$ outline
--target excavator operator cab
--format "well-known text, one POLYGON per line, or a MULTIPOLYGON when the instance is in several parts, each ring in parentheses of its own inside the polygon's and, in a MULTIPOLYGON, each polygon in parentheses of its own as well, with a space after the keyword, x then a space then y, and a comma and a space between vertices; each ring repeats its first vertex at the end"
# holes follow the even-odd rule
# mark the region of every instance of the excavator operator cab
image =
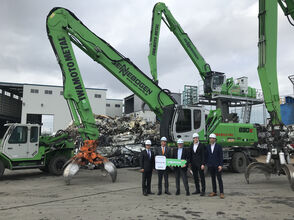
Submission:
POLYGON ((205 128, 205 107, 199 106, 191 106, 171 105, 165 107, 163 116, 160 122, 160 135, 167 137, 169 142, 174 142, 180 138, 184 140, 184 142, 191 142, 193 133, 199 132, 205 128))
POLYGON ((209 94, 214 92, 219 93, 221 92, 222 86, 225 82, 226 81, 226 77, 224 73, 212 71, 208 73, 207 74, 204 81, 204 92, 205 94, 209 94))

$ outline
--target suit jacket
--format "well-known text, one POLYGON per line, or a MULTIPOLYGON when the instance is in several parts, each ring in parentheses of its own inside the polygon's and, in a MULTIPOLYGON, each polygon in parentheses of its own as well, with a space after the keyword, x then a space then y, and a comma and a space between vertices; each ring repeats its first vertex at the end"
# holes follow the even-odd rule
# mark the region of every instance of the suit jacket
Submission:
POLYGON ((150 150, 151 152, 151 159, 147 153, 147 150, 146 149, 142 151, 140 155, 140 163, 141 169, 144 169, 144 172, 152 172, 153 168, 154 170, 155 165, 155 161, 154 152, 150 150))
POLYGON ((165 146, 165 151, 163 155, 162 152, 162 147, 160 146, 156 148, 155 156, 159 155, 160 156, 165 156, 167 158, 171 158, 171 149, 169 147, 165 146))
POLYGON ((222 147, 218 144, 216 142, 213 153, 211 151, 211 144, 207 145, 206 152, 206 162, 208 167, 214 167, 223 166, 223 152, 222 147))
POLYGON ((200 167, 200 166, 205 164, 206 148, 206 146, 204 144, 200 143, 199 144, 195 154, 193 147, 194 147, 194 143, 192 143, 189 149, 190 149, 190 162, 193 168, 194 167, 200 167))
MULTIPOLYGON (((186 167, 182 167, 183 170, 187 171, 187 167, 190 159, 189 156, 189 149, 183 147, 181 159, 186 160, 186 162, 187 160, 186 167)), ((178 148, 174 148, 173 151, 172 158, 177 159, 178 157, 178 148)))

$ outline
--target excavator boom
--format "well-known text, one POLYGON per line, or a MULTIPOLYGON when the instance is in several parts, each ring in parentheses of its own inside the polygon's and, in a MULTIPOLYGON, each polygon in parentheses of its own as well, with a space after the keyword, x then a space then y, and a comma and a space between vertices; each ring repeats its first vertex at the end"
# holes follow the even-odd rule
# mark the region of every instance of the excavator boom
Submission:
POLYGON ((151 73, 153 77, 154 81, 158 82, 157 65, 157 54, 159 38, 161 23, 162 19, 166 23, 167 27, 172 31, 179 41, 191 59, 194 64, 197 68, 203 81, 204 81, 207 76, 207 74, 211 72, 210 66, 205 60, 197 49, 189 37, 184 31, 176 20, 171 13, 167 6, 164 3, 160 2, 154 5, 153 14, 151 27, 150 42, 150 49, 148 58, 151 70, 151 73))
MULTIPOLYGON (((173 105, 176 103, 174 99, 164 90, 163 90, 157 85, 134 64, 127 58, 126 58, 105 41, 97 36, 92 32, 71 12, 63 8, 54 8, 49 14, 47 21, 47 29, 49 38, 58 59, 64 75, 68 76, 65 81, 65 89, 70 88, 70 92, 65 92, 65 97, 68 101, 72 99, 70 96, 76 87, 73 74, 71 71, 73 67, 77 68, 77 66, 72 48, 70 45, 70 41, 72 42, 82 50, 94 60, 100 64, 134 93, 145 102, 156 115, 161 118, 164 106, 173 105), (69 47, 64 50, 62 49, 65 43, 69 47), (72 57, 72 61, 67 61, 68 57, 72 57), (71 67, 67 66, 73 62, 73 66, 71 67)), ((73 101, 83 103, 83 100, 88 103, 87 99, 80 100, 81 97, 84 98, 84 96, 79 97, 78 91, 76 91, 77 95, 73 101)), ((81 110, 80 115, 83 115, 85 112, 81 110)), ((82 83, 81 77, 78 81, 82 83)), ((80 110, 85 108, 77 108, 80 110)), ((75 71, 78 74, 79 76, 79 72, 75 71)))

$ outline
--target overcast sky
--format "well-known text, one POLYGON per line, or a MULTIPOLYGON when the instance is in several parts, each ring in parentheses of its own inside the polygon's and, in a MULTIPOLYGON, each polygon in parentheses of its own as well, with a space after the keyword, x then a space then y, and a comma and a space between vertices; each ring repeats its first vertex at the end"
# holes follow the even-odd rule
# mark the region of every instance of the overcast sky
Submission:
MULTIPOLYGON (((1 30, 0 41, 0 81, 7 82, 30 83, 58 85, 62 85, 61 72, 50 44, 47 38, 46 27, 46 16, 53 7, 64 7, 70 10, 91 30, 109 43, 126 57, 130 58, 143 72, 151 77, 147 58, 149 50, 149 37, 153 6, 158 1, 150 0, 91 0, 83 1, 79 0, 53 1, 25 0, 1 0, 0 13, 0 26, 1 30)), ((227 77, 236 77, 247 76, 251 87, 261 88, 257 72, 258 6, 258 0, 201 0, 190 0, 182 1, 170 0, 165 2, 175 17, 213 70, 226 73, 227 77)), ((174 92, 181 92, 186 84, 198 85, 201 79, 197 70, 175 37, 163 23, 159 42, 158 61, 159 85, 174 92)), ((108 89, 107 98, 123 98, 131 93, 127 88, 102 67, 76 48, 74 48, 86 87, 101 88, 108 89)), ((293 74, 294 29, 290 24, 279 8, 278 61, 278 71, 281 95, 292 94, 293 88, 287 76, 293 74)))

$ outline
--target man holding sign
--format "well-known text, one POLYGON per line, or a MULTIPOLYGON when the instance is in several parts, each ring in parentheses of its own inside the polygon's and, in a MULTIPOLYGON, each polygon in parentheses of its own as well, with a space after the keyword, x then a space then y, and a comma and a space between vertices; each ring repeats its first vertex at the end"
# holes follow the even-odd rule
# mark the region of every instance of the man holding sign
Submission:
MULTIPOLYGON (((176 185, 176 195, 179 195, 180 193, 180 177, 182 177, 183 183, 186 191, 186 195, 188 196, 190 195, 188 182, 187 175, 187 165, 185 164, 181 167, 175 167, 175 171, 176 185)), ((177 144, 178 144, 178 148, 173 150, 173 158, 181 160, 184 160, 189 161, 189 152, 187 149, 183 148, 184 141, 182 139, 178 139, 177 144)))
MULTIPOLYGON (((165 194, 171 195, 169 194, 171 194, 168 189, 169 188, 168 177, 168 169, 167 166, 164 170, 162 169, 157 169, 158 177, 158 191, 157 195, 161 195, 162 193, 162 179, 164 176, 165 194)), ((161 146, 159 147, 158 148, 156 152, 156 156, 165 156, 165 158, 170 158, 171 156, 170 148, 166 146, 167 141, 166 137, 162 137, 161 140, 161 146)))

